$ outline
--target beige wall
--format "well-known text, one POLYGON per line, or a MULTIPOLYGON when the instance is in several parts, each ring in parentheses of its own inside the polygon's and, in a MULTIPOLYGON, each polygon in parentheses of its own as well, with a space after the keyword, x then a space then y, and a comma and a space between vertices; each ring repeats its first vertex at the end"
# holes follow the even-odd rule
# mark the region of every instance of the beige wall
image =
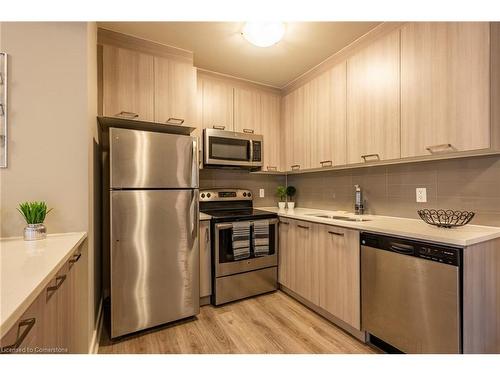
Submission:
POLYGON ((204 169, 200 171, 200 188, 238 188, 251 190, 254 196, 254 206, 258 207, 271 206, 277 205, 278 199, 276 195, 276 186, 285 184, 285 176, 277 175, 267 175, 250 173, 246 171, 234 170, 210 169, 204 169), (265 188, 265 198, 259 198, 259 188, 265 188))
POLYGON ((24 222, 15 209, 19 202, 27 200, 44 200, 53 210, 46 219, 48 233, 88 231, 89 273, 89 296, 81 296, 82 306, 90 312, 89 323, 89 342, 93 336, 96 302, 100 297, 100 292, 94 293, 94 281, 96 277, 94 250, 95 246, 94 223, 94 195, 93 140, 96 134, 97 94, 96 55, 96 25, 91 23, 3 23, 1 27, 1 49, 9 54, 9 167, 0 171, 1 181, 1 236, 21 236, 24 222))
POLYGON ((462 209, 476 211, 476 216, 471 223, 500 226, 500 156, 479 157, 387 166, 373 167, 340 171, 324 172, 288 176, 288 184, 297 187, 297 206, 322 209, 335 209, 353 211, 354 199, 354 184, 360 184, 365 196, 367 213, 415 218, 419 218, 416 211, 421 208, 462 209), (415 191, 417 187, 427 187, 427 203, 416 203, 415 191))

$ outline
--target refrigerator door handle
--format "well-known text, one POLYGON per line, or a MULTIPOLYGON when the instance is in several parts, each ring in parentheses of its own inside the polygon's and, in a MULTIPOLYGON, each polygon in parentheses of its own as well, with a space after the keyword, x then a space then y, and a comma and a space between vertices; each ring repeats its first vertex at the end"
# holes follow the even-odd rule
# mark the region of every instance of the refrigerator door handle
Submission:
POLYGON ((198 143, 196 138, 195 138, 192 143, 192 186, 194 187, 198 187, 198 182, 197 184, 198 178, 199 169, 198 154, 198 143))
POLYGON ((199 216, 198 199, 199 192, 196 188, 190 191, 192 195, 191 200, 190 208, 192 220, 191 221, 191 239, 194 243, 195 242, 197 238, 199 229, 199 219, 198 214, 199 216))

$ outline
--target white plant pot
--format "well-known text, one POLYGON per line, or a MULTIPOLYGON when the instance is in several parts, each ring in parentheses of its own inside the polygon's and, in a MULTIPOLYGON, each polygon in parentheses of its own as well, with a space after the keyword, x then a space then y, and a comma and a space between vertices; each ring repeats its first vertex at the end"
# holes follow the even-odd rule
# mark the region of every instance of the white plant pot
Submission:
POLYGON ((286 202, 278 202, 278 206, 280 210, 284 210, 285 208, 286 202))
POLYGON ((292 209, 290 210, 294 209, 295 205, 295 202, 287 202, 287 205, 288 209, 292 209))

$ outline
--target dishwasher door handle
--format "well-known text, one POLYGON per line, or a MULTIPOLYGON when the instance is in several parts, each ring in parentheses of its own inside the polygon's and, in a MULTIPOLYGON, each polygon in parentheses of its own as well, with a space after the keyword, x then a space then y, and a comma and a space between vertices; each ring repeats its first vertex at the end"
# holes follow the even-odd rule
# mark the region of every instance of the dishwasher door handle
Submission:
POLYGON ((401 254, 410 255, 414 253, 414 249, 412 246, 406 245, 395 244, 391 244, 390 246, 390 250, 401 254))

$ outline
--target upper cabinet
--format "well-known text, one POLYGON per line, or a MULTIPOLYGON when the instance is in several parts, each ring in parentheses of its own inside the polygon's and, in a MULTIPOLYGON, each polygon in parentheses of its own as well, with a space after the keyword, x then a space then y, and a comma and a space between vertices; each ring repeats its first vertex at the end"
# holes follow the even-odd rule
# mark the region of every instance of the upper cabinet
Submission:
POLYGON ((235 87, 234 90, 234 131, 239 132, 261 134, 261 94, 256 90, 235 87))
POLYGON ((490 83, 490 27, 488 23, 455 22, 418 22, 406 24, 401 31, 401 149, 402 157, 420 156, 441 152, 476 150, 490 147, 489 97, 490 83))
POLYGON ((376 41, 349 58, 347 62, 347 160, 348 164, 377 160, 398 159, 400 156, 400 34, 397 30, 376 41))
POLYGON ((346 164, 346 63, 344 62, 334 66, 334 67, 317 77, 312 81, 310 97, 311 108, 310 112, 311 124, 311 167, 316 168, 342 165, 346 164))
POLYGON ((100 56, 99 64, 99 113, 105 116, 126 118, 130 119, 194 127, 198 127, 196 100, 197 85, 192 53, 188 51, 182 50, 107 30, 98 29, 98 40, 100 56))
POLYGON ((196 74, 196 70, 191 64, 161 57, 154 57, 154 97, 155 121, 161 123, 166 123, 180 125, 196 126, 196 91, 197 85, 196 74))
POLYGON ((154 121, 154 60, 153 56, 131 50, 104 44, 102 52, 103 63, 102 68, 102 112, 104 116, 129 118, 146 121, 154 121))
POLYGON ((264 160, 263 169, 265 171, 282 171, 280 152, 283 141, 280 130, 280 95, 272 93, 263 92, 260 96, 260 132, 263 136, 264 140, 264 152, 263 156, 264 160))
POLYGON ((201 90, 201 112, 202 128, 214 128, 224 130, 234 130, 233 105, 233 86, 224 81, 217 79, 213 79, 199 78, 198 85, 199 85, 198 89, 201 90))

